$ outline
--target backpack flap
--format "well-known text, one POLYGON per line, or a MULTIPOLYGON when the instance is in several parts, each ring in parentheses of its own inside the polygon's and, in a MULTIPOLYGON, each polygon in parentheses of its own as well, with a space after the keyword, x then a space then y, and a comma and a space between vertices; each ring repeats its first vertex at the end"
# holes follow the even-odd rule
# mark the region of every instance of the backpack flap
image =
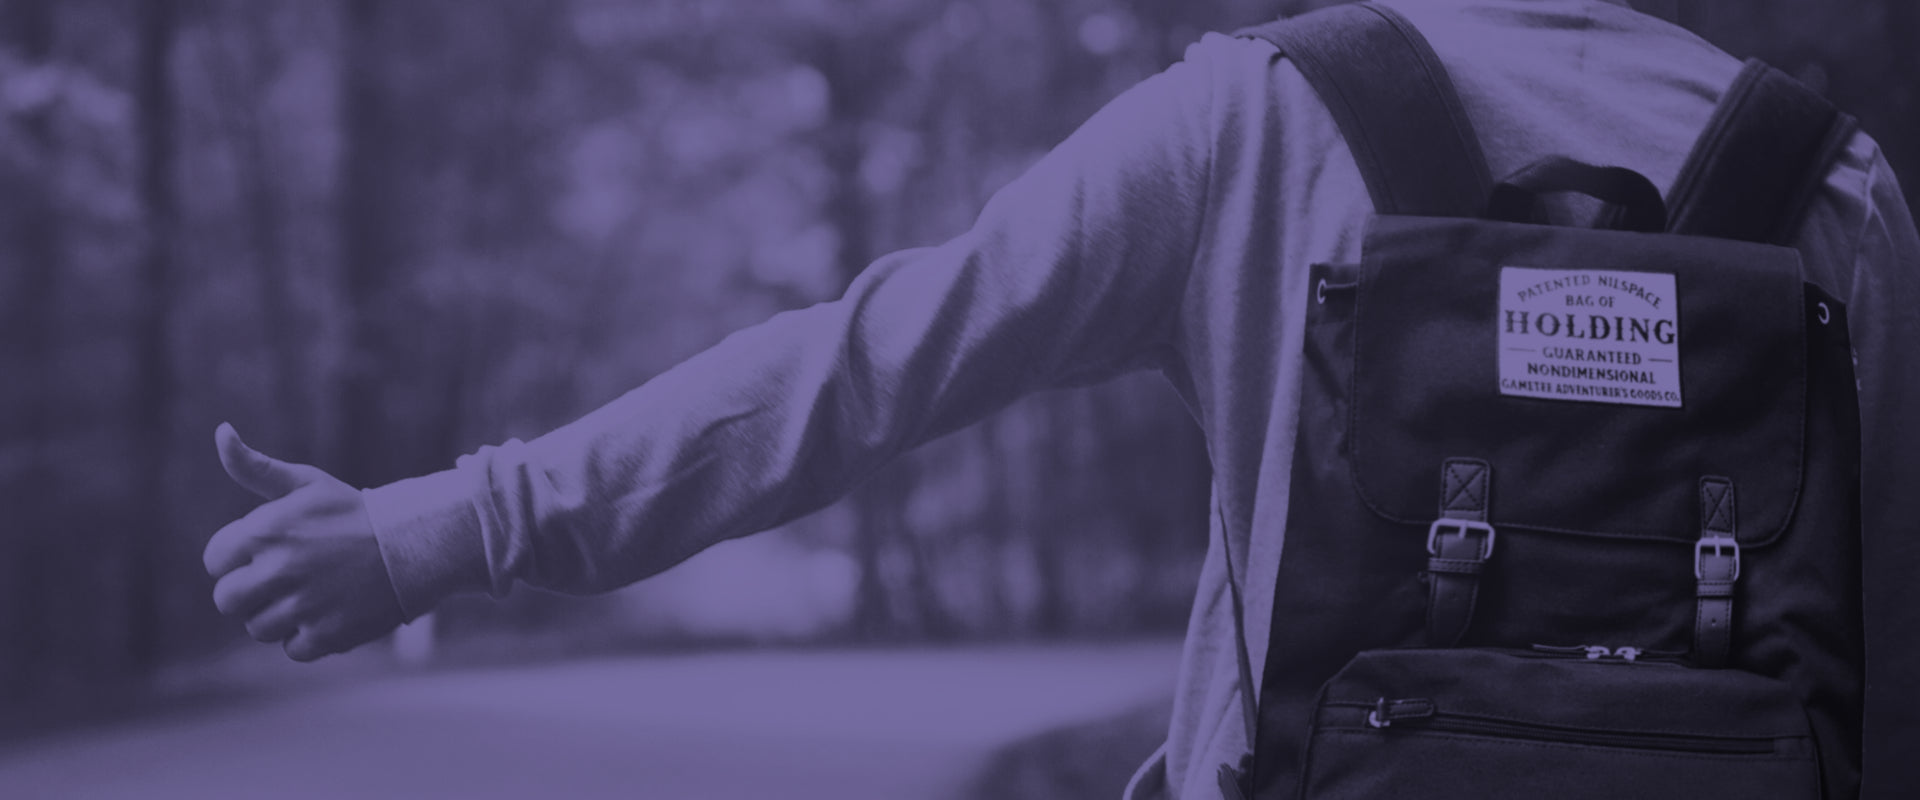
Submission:
POLYGON ((1727 476, 1740 491, 1739 541, 1744 546, 1764 545, 1783 531, 1792 516, 1801 481, 1806 377, 1803 292, 1798 253, 1786 248, 1684 237, 1438 218, 1380 217, 1369 231, 1355 309, 1353 401, 1349 410, 1354 482, 1367 507, 1388 520, 1423 525, 1433 519, 1434 475, 1449 458, 1474 458, 1491 464, 1495 522, 1501 528, 1577 535, 1690 542, 1698 536, 1700 477, 1727 476))

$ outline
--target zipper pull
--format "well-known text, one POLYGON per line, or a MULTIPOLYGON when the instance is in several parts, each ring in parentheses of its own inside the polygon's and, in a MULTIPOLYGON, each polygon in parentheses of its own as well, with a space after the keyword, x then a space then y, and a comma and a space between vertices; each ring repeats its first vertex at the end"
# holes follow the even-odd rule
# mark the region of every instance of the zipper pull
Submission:
POLYGON ((1432 700, 1423 698, 1395 699, 1380 697, 1377 701, 1375 707, 1369 711, 1367 721, 1370 726, 1376 728, 1388 728, 1396 721, 1425 718, 1433 716, 1437 710, 1432 700))
POLYGON ((1538 652, 1569 656, 1583 656, 1587 660, 1602 660, 1612 658, 1618 658, 1628 662, 1634 662, 1643 656, 1656 657, 1663 657, 1671 654, 1661 651, 1652 651, 1630 646, 1623 646, 1615 648, 1596 645, 1570 646, 1558 646, 1535 644, 1531 648, 1538 652))

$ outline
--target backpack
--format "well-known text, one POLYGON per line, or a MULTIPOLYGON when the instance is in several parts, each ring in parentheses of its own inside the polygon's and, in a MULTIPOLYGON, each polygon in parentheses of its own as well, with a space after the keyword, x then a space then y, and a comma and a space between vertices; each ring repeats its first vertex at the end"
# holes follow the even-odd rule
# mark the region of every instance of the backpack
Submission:
MULTIPOLYGON (((1260 693, 1242 692, 1253 753, 1218 772, 1227 798, 1850 798, 1860 791, 1865 657, 1859 512, 1859 419, 1845 305, 1810 280, 1788 238, 1856 125, 1812 92, 1759 62, 1750 62, 1718 106, 1668 198, 1636 172, 1547 157, 1495 183, 1446 72, 1418 32, 1391 8, 1353 3, 1240 32, 1275 43, 1331 110, 1375 204, 1358 263, 1313 266, 1289 508, 1260 693), (1607 203, 1598 228, 1549 225, 1539 197, 1573 191, 1607 203)), ((1252 682, 1242 634, 1241 682, 1252 682)), ((1245 630, 1237 585, 1234 620, 1245 630)))

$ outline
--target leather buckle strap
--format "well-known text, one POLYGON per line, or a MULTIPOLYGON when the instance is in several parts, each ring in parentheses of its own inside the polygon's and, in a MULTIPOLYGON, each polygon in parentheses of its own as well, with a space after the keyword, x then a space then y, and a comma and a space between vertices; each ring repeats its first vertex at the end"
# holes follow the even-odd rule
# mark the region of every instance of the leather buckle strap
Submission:
POLYGON ((1497 536, 1494 527, 1487 522, 1490 494, 1490 466, 1482 460, 1453 458, 1443 462, 1439 519, 1430 524, 1426 544, 1429 558, 1424 576, 1429 588, 1427 631, 1429 646, 1448 647, 1458 644, 1472 619, 1482 567, 1493 552, 1497 536))
POLYGON ((1737 581, 1740 574, 1740 550, 1737 540, 1729 536, 1713 534, 1704 536, 1696 542, 1694 568, 1695 579, 1705 581, 1711 576, 1715 576, 1712 580, 1730 583, 1737 581))
POLYGON ((1726 664, 1731 649, 1734 590, 1741 571, 1740 547, 1736 538, 1736 519, 1733 483, 1725 477, 1709 476, 1700 480, 1702 519, 1701 535, 1694 548, 1693 568, 1696 579, 1696 610, 1693 643, 1693 659, 1704 667, 1720 667, 1726 664))
MULTIPOLYGON (((1450 535, 1459 539, 1468 539, 1473 534, 1482 534, 1481 538, 1475 542, 1477 555, 1474 560, 1482 561, 1491 556, 1495 544, 1496 534, 1495 529, 1486 522, 1449 518, 1443 518, 1433 522, 1430 526, 1427 541, 1427 550, 1431 556, 1440 556, 1442 551, 1442 535, 1450 535)), ((1446 548, 1451 552, 1458 552, 1457 548, 1446 548)))

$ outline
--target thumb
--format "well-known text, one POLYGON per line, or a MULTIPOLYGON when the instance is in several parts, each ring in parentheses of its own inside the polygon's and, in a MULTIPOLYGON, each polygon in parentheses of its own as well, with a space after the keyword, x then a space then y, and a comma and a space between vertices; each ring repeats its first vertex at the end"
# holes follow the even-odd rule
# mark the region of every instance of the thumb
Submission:
POLYGON ((254 450, 244 443, 231 425, 223 422, 215 430, 215 441, 220 461, 227 474, 240 486, 268 500, 278 499, 326 475, 316 467, 277 460, 254 450))

